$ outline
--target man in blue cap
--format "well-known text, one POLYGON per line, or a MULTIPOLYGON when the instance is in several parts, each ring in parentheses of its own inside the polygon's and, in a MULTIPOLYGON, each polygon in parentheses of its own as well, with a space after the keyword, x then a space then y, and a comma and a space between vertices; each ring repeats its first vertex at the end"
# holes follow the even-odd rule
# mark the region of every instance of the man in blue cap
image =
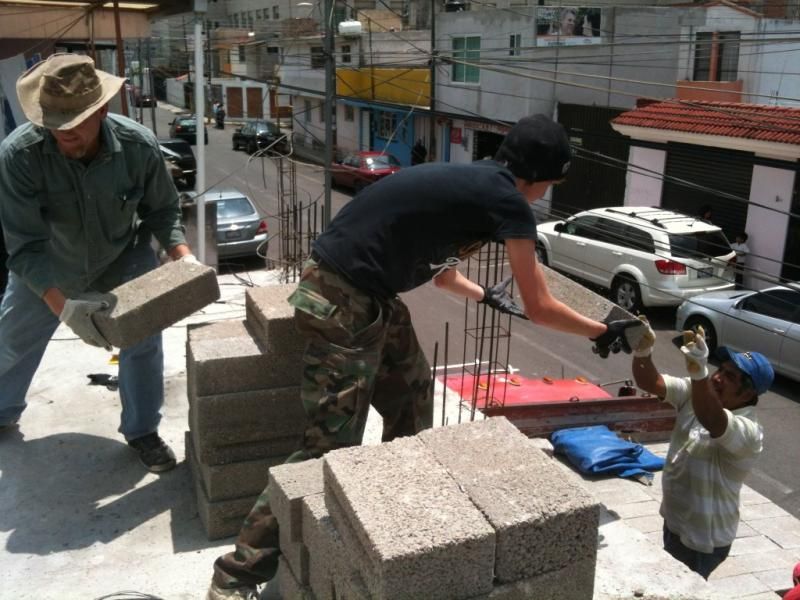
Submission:
POLYGON ((675 426, 672 432, 663 478, 663 496, 660 513, 664 519, 664 548, 674 557, 705 578, 727 557, 738 527, 741 486, 763 448, 763 430, 757 419, 755 407, 759 396, 768 390, 774 379, 773 369, 767 358, 757 352, 736 352, 724 346, 715 351, 721 366, 710 376, 707 364, 709 353, 702 327, 684 333, 682 351, 686 360, 688 376, 681 378, 660 374, 652 360, 652 351, 656 336, 649 330, 633 353, 632 371, 637 385, 674 406, 678 412, 675 426))

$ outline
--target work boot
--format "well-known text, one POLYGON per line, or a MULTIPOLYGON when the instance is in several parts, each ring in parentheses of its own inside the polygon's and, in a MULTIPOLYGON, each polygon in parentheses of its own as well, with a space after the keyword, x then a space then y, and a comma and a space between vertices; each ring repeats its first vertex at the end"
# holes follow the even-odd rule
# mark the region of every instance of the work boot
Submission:
POLYGON ((176 465, 176 459, 174 453, 156 432, 128 441, 128 445, 138 453, 141 462, 150 472, 157 473, 164 472, 173 469, 176 465))
POLYGON ((206 600, 258 600, 258 593, 256 587, 252 586, 245 586, 233 588, 222 588, 212 581, 206 596, 206 600))

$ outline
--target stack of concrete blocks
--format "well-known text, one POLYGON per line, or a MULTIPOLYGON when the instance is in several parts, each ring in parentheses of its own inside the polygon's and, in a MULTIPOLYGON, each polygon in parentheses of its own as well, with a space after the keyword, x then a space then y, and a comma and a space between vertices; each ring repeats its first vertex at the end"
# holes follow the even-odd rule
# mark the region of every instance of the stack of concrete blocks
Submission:
POLYGON ((194 478, 199 516, 210 540, 235 535, 258 496, 267 485, 269 467, 280 464, 300 446, 306 421, 300 397, 300 386, 304 345, 294 326, 293 309, 287 301, 294 285, 276 285, 247 289, 246 294, 246 319, 221 321, 189 328, 187 339, 187 382, 189 402, 189 431, 186 435, 186 453, 194 478))
POLYGON ((310 600, 478 599, 483 600, 591 600, 593 593, 599 517, 599 506, 575 477, 567 477, 554 462, 503 417, 436 429, 390 443, 336 450, 317 461, 271 468, 269 500, 280 527, 282 551, 278 577, 282 599, 310 600))

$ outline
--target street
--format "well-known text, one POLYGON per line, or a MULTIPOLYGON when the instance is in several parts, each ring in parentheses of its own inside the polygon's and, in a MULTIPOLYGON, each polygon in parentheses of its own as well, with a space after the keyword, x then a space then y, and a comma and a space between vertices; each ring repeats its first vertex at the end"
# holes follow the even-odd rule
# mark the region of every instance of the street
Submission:
MULTIPOLYGON (((795 516, 800 518, 800 433, 800 413, 798 384, 778 375, 771 391, 761 397, 758 413, 765 430, 764 453, 746 483, 795 516)), ((630 356, 614 355, 604 360, 592 354, 589 340, 555 332, 515 319, 512 324, 509 363, 524 376, 533 378, 547 375, 554 378, 583 376, 596 384, 624 380, 630 376, 630 356)), ((236 188, 249 195, 268 219, 271 237, 278 233, 278 199, 276 193, 275 168, 270 158, 249 160, 245 152, 232 150, 231 139, 235 124, 228 122, 224 131, 208 126, 209 143, 206 147, 206 188, 236 188)), ((434 344, 439 343, 438 365, 443 362, 445 324, 449 323, 449 364, 465 363, 463 350, 465 313, 463 300, 438 291, 429 284, 403 296, 410 308, 421 344, 433 364, 434 344)), ((674 330, 674 309, 647 310, 648 316, 658 337, 653 360, 663 372, 681 376, 685 373, 683 357, 671 340, 679 333, 674 330)), ((322 167, 299 162, 297 166, 298 200, 322 200, 322 167)), ((159 137, 168 137, 168 124, 173 114, 158 107, 155 112, 159 137)), ((332 215, 336 213, 351 196, 335 189, 332 198, 332 215)), ((277 251, 277 243, 270 243, 269 256, 274 257, 277 251)), ((145 124, 151 126, 150 110, 145 108, 145 124)), ((259 264, 247 262, 246 268, 257 268, 259 264)), ((608 388, 615 391, 619 386, 614 385, 608 388)))

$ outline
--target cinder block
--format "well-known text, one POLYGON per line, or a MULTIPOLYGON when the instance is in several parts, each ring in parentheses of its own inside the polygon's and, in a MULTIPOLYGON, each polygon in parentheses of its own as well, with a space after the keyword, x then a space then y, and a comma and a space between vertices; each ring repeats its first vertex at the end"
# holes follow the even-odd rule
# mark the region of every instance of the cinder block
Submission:
POLYGON ((593 594, 595 567, 593 560, 586 560, 573 563, 562 569, 541 575, 536 577, 507 584, 497 585, 492 592, 473 600, 592 600, 593 594))
POLYGON ((278 456, 285 456, 291 454, 299 448, 302 441, 302 435, 284 438, 263 439, 249 442, 230 444, 219 444, 212 434, 210 439, 198 436, 198 430, 191 425, 194 415, 194 411, 190 409, 189 414, 192 440, 198 461, 206 465, 222 465, 244 461, 255 460, 278 456))
MULTIPOLYGON (((267 485, 269 469, 276 465, 282 464, 288 456, 274 456, 261 459, 235 462, 223 465, 207 465, 198 461, 199 472, 203 482, 203 486, 210 501, 219 501, 259 495, 263 492, 267 485)), ((192 442, 189 437, 187 444, 192 442)))
POLYGON ((120 286, 110 292, 116 299, 115 305, 109 309, 97 312, 94 316, 95 325, 111 344, 120 348, 128 348, 168 327, 218 299, 220 294, 215 271, 210 267, 173 260, 120 286))
POLYGON ((497 545, 494 574, 500 583, 508 583, 533 577, 565 568, 576 562, 595 564, 600 507, 584 487, 565 475, 555 462, 537 448, 503 416, 481 421, 423 431, 417 436, 452 476, 496 531, 497 545))
POLYGON ((334 573, 346 577, 353 571, 354 565, 343 559, 342 552, 342 540, 333 523, 325 503, 324 493, 304 497, 302 501, 302 529, 303 541, 309 551, 309 585, 318 600, 336 600, 337 595, 334 590, 334 573))
POLYGON ((279 564, 277 574, 281 600, 316 600, 312 591, 298 581, 284 556, 279 557, 279 564))
POLYGON ((269 473, 269 495, 270 507, 280 526, 281 535, 286 535, 285 541, 302 542, 302 501, 305 496, 323 493, 322 458, 300 462, 280 465, 272 468, 269 473))
POLYGON ((196 396, 191 389, 189 393, 190 415, 190 429, 195 430, 200 438, 213 445, 226 445, 270 439, 301 438, 307 426, 307 419, 300 397, 300 387, 295 385, 290 387, 263 389, 244 392, 203 396, 196 396))
POLYGON ((303 353, 305 346, 305 338, 299 335, 295 325, 294 316, 294 307, 288 303, 288 298, 298 284, 282 284, 261 287, 249 288, 245 291, 246 319, 254 334, 265 344, 269 347, 279 348, 293 354, 303 353))
POLYGON ((190 436, 186 434, 186 455, 192 474, 196 495, 198 513, 209 540, 214 540, 237 535, 245 518, 256 502, 258 495, 229 500, 214 502, 210 501, 203 487, 202 478, 199 472, 199 466, 193 452, 190 436))
POLYGON ((346 548, 351 553, 361 552, 366 557, 361 572, 367 589, 372 597, 387 600, 403 598, 464 598, 491 592, 495 551, 495 531, 424 444, 415 438, 402 438, 386 444, 336 450, 326 454, 323 460, 326 503, 335 526, 347 547, 346 531, 351 532, 359 548, 346 548))
POLYGON ((299 386, 302 374, 302 350, 288 346, 284 348, 266 345, 255 337, 244 321, 229 320, 211 323, 189 328, 187 338, 187 376, 189 389, 199 396, 204 396, 290 386, 299 386))

